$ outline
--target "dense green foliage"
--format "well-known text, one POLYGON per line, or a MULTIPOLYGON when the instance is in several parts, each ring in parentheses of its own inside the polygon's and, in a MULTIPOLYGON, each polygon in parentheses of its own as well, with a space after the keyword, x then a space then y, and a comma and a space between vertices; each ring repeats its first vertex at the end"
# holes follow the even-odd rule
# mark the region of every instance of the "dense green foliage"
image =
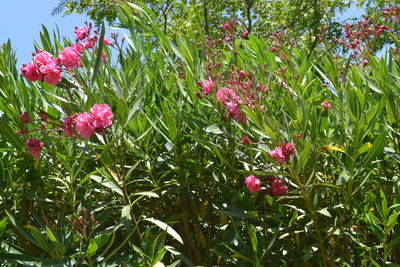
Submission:
MULTIPOLYGON (((119 21, 112 29, 122 30, 127 48, 104 47, 113 60, 101 64, 101 53, 85 54, 81 70, 71 71, 57 87, 41 82, 27 82, 17 69, 15 55, 9 43, 0 47, 0 228, 0 262, 24 266, 84 264, 90 266, 153 266, 160 261, 169 266, 274 266, 287 265, 336 266, 379 266, 400 261, 400 226, 397 221, 400 210, 399 166, 400 162, 399 102, 400 98, 400 60, 390 53, 380 58, 367 55, 368 65, 355 64, 353 60, 336 56, 327 47, 320 45, 313 53, 301 42, 288 44, 277 36, 270 40, 251 34, 246 38, 235 38, 223 44, 212 42, 200 45, 191 41, 194 32, 169 38, 155 20, 156 16, 149 8, 128 4, 118 8, 119 21), (25 139, 15 133, 23 126, 19 116, 26 111, 34 118, 42 109, 54 123, 67 115, 89 110, 95 103, 107 103, 114 113, 113 125, 102 134, 97 134, 90 139, 61 137, 55 134, 32 132, 28 134, 42 140, 45 145, 39 161, 31 158, 24 145, 25 139), (227 110, 215 96, 215 90, 230 86, 235 79, 253 84, 242 101, 253 100, 251 105, 241 104, 240 108, 247 118, 246 124, 227 117, 227 110), (283 141, 294 143, 297 153, 281 166, 269 153, 283 141), (269 194, 269 176, 284 180, 290 190, 281 197, 269 194), (263 190, 251 195, 243 180, 252 174, 260 178, 263 190), (214 79, 217 86, 213 93, 204 95, 196 82, 214 79), (327 102, 332 103, 332 110, 320 105, 327 102), (242 142, 243 136, 248 136, 251 143, 242 142)), ((44 27, 38 47, 55 55, 71 41, 54 38, 54 43, 44 27)))
MULTIPOLYGON (((179 33, 194 33, 200 40, 206 35, 214 36, 217 32, 221 22, 235 17, 239 19, 244 28, 261 36, 268 35, 277 31, 286 31, 293 32, 293 36, 310 32, 315 34, 319 26, 332 24, 337 13, 349 7, 351 3, 355 1, 321 0, 302 1, 292 0, 269 1, 255 0, 222 0, 218 1, 210 0, 137 0, 132 2, 138 4, 144 4, 152 10, 157 16, 157 21, 161 29, 170 35, 175 35, 179 33)), ((53 12, 58 13, 65 9, 65 14, 76 13, 85 13, 93 20, 99 23, 105 19, 111 22, 115 21, 117 14, 117 7, 126 1, 100 0, 96 1, 88 0, 61 0, 53 12)))

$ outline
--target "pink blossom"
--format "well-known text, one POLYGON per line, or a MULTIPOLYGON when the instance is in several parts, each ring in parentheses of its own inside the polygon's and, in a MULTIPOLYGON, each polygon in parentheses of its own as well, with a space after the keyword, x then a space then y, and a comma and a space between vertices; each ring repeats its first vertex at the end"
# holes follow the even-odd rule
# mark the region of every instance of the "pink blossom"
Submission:
POLYGON ((82 44, 83 49, 88 49, 93 48, 95 44, 98 39, 98 36, 96 35, 94 36, 93 36, 84 40, 82 44))
POLYGON ((277 160, 281 165, 285 163, 286 159, 286 158, 281 147, 276 147, 274 150, 270 151, 268 151, 268 154, 277 160))
POLYGON ((59 57, 60 62, 68 69, 76 69, 81 67, 81 53, 79 52, 79 48, 81 48, 81 46, 76 46, 75 45, 76 49, 74 47, 70 46, 65 48, 60 52, 59 57))
POLYGON ((217 100, 223 104, 225 105, 227 102, 232 101, 239 103, 240 102, 240 98, 238 97, 234 91, 228 88, 221 88, 221 89, 217 91, 216 96, 217 100))
POLYGON ((111 41, 106 37, 104 37, 104 41, 103 39, 104 44, 108 46, 111 45, 111 41))
POLYGON ((94 42, 87 39, 83 41, 82 45, 83 49, 86 49, 93 48, 94 44, 94 42))
POLYGON ((56 62, 57 61, 52 61, 54 62, 51 62, 46 65, 41 66, 39 70, 44 76, 43 80, 51 85, 55 86, 56 85, 62 80, 62 75, 59 67, 56 62))
POLYGON ((82 45, 78 44, 72 44, 71 46, 73 49, 79 53, 82 53, 83 48, 82 45))
POLYGON ((232 117, 236 119, 238 121, 242 123, 246 123, 247 122, 247 118, 246 117, 242 112, 238 106, 238 104, 234 102, 228 102, 224 105, 226 105, 229 111, 228 116, 228 117, 232 117))
POLYGON ((28 151, 32 157, 36 158, 40 158, 40 154, 44 144, 40 141, 34 138, 31 138, 26 141, 25 146, 27 147, 28 151))
POLYGON ((203 89, 202 87, 202 92, 207 95, 208 94, 210 94, 213 90, 215 85, 213 81, 212 80, 209 80, 205 81, 202 85, 203 89))
POLYGON ((295 150, 295 145, 292 143, 286 143, 283 141, 282 140, 281 146, 284 154, 286 158, 286 160, 289 160, 291 155, 292 156, 295 155, 296 149, 295 150))
POLYGON ((36 55, 33 57, 33 61, 34 63, 40 65, 45 65, 53 63, 57 62, 56 61, 53 57, 53 55, 45 51, 38 50, 36 55))
POLYGON ((77 40, 82 40, 86 38, 88 34, 88 29, 85 27, 75 27, 75 36, 77 40))
POLYGON ((277 179, 272 178, 272 182, 268 191, 268 194, 271 196, 281 196, 285 195, 288 190, 288 188, 283 180, 277 179))
POLYGON ((254 194, 259 192, 261 189, 261 184, 260 179, 253 175, 246 176, 245 183, 249 191, 254 194))
POLYGON ((95 124, 96 132, 100 132, 111 125, 112 123, 113 114, 109 106, 106 104, 101 105, 95 104, 91 109, 91 114, 95 120, 95 124))
POLYGON ((20 120, 25 123, 29 123, 31 120, 31 119, 28 114, 28 112, 24 112, 24 113, 20 115, 20 120))
POLYGON ((76 135, 73 129, 76 123, 75 118, 77 117, 74 115, 72 116, 67 116, 67 117, 63 119, 63 128, 64 126, 63 133, 64 133, 69 136, 75 138, 76 136, 76 135))
POLYGON ((285 163, 286 161, 290 160, 290 156, 294 155, 296 150, 295 151, 295 147, 293 143, 287 143, 283 142, 280 144, 282 145, 277 147, 273 150, 268 152, 268 154, 277 160, 281 165, 285 163))
POLYGON ((95 120, 92 115, 92 114, 85 112, 81 114, 78 114, 75 120, 76 124, 75 129, 82 137, 86 138, 90 138, 95 132, 96 127, 95 124, 95 120))
POLYGON ((36 65, 37 64, 29 63, 28 64, 24 64, 20 69, 23 77, 28 78, 26 79, 30 82, 41 80, 43 75, 39 72, 39 70, 36 65))
POLYGON ((107 104, 99 105, 95 104, 91 109, 91 113, 85 112, 76 116, 75 120, 76 124, 75 129, 81 136, 85 138, 89 138, 96 132, 101 133, 108 127, 112 124, 113 113, 107 104))
POLYGON ((332 104, 330 102, 326 101, 323 102, 319 105, 321 106, 326 110, 331 110, 332 108, 332 104))

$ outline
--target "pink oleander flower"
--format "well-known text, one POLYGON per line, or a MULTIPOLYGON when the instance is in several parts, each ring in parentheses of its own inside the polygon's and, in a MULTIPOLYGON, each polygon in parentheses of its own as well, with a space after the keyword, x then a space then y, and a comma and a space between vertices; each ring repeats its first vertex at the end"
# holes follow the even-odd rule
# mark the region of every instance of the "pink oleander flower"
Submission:
POLYGON ((228 88, 221 88, 221 89, 217 91, 216 96, 217 100, 223 104, 225 105, 227 102, 231 102, 232 101, 238 103, 240 102, 240 98, 238 97, 234 91, 228 88))
POLYGON ((70 116, 67 116, 67 117, 63 119, 63 133, 64 133, 69 136, 74 138, 77 137, 73 129, 76 123, 75 118, 76 120, 76 116, 74 115, 70 116))
POLYGON ((236 119, 238 121, 242 123, 246 123, 247 122, 247 118, 246 117, 242 112, 238 106, 238 104, 234 102, 228 102, 224 105, 226 105, 229 111, 228 116, 228 117, 232 117, 236 119))
POLYGON ((272 157, 276 159, 281 165, 285 163, 286 159, 286 158, 281 147, 276 147, 274 150, 268 151, 268 154, 272 157))
POLYGON ((62 80, 62 74, 58 65, 56 61, 52 62, 51 62, 46 65, 41 66, 39 70, 40 70, 41 73, 44 74, 43 80, 51 85, 55 86, 56 85, 62 80))
POLYGON ((91 114, 95 120, 95 128, 96 132, 102 132, 105 128, 109 127, 112 123, 113 114, 110 108, 107 104, 100 105, 96 104, 91 109, 91 114))
POLYGON ((76 132, 84 138, 90 138, 95 132, 96 127, 95 124, 95 120, 92 115, 92 114, 85 112, 81 114, 77 114, 77 116, 75 119, 75 124, 76 122, 75 128, 76 132))
POLYGON ((40 141, 34 138, 31 138, 26 141, 25 146, 27 147, 28 151, 32 157, 36 158, 40 158, 40 154, 44 144, 40 141))
POLYGON ((77 40, 83 40, 87 37, 88 33, 88 29, 85 27, 75 27, 75 36, 77 40))
POLYGON ((111 45, 111 41, 106 37, 104 37, 104 41, 103 39, 104 44, 108 46, 111 45))
POLYGON ((98 39, 98 36, 96 35, 94 36, 93 36, 84 40, 82 44, 83 49, 88 49, 93 48, 95 44, 98 39))
POLYGON ((20 69, 23 77, 27 78, 28 81, 31 82, 42 80, 43 75, 40 73, 38 67, 35 65, 37 64, 29 63, 27 64, 22 65, 20 69))
POLYGON ((295 145, 292 143, 286 143, 283 141, 282 140, 281 146, 284 154, 286 158, 286 160, 289 160, 291 155, 292 156, 295 155, 296 149, 295 150, 295 145))
POLYGON ((288 190, 288 188, 283 180, 271 178, 272 182, 268 191, 268 194, 271 196, 281 196, 285 195, 288 190))
POLYGON ((268 154, 277 160, 281 165, 285 163, 286 161, 290 160, 290 156, 294 155, 296 150, 295 151, 295 147, 293 143, 288 143, 282 142, 281 146, 276 147, 274 150, 270 151, 268 151, 268 154))
POLYGON ((20 120, 25 123, 29 123, 31 120, 31 119, 28 114, 28 112, 25 112, 20 115, 20 120))
POLYGON ((93 48, 94 44, 95 43, 91 41, 87 39, 83 41, 82 45, 83 49, 86 49, 93 48))
POLYGON ((91 109, 90 113, 85 112, 81 114, 77 114, 75 120, 76 126, 75 124, 75 129, 78 134, 85 138, 89 138, 95 133, 101 133, 108 127, 112 124, 113 113, 107 104, 99 105, 95 104, 91 109))
POLYGON ((319 105, 321 106, 326 110, 331 110, 332 108, 332 104, 330 102, 326 101, 323 102, 319 105))
POLYGON ((79 52, 79 48, 81 51, 81 46, 75 46, 75 48, 71 46, 65 48, 60 52, 59 57, 60 62, 68 69, 76 69, 81 67, 81 52, 79 52))
POLYGON ((52 63, 56 63, 56 61, 53 57, 53 55, 45 51, 38 50, 36 54, 33 58, 33 61, 34 63, 39 65, 39 66, 43 65, 47 65, 52 63))
POLYGON ((261 189, 261 184, 260 179, 253 175, 246 176, 245 183, 249 191, 254 194, 259 192, 261 189))
POLYGON ((213 81, 212 80, 208 80, 206 81, 202 84, 203 89, 202 87, 202 90, 203 94, 210 94, 213 90, 215 85, 213 81))
POLYGON ((80 53, 82 53, 83 49, 82 45, 78 44, 72 44, 71 47, 75 50, 80 53))

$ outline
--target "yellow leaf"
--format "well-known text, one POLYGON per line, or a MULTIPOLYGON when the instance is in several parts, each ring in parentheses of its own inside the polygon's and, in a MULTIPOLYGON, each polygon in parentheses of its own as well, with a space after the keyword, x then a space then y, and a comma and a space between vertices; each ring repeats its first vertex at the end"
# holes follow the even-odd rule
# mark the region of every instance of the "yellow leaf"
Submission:
POLYGON ((340 148, 334 146, 328 145, 326 145, 322 148, 326 149, 338 151, 344 153, 346 153, 346 151, 340 148))

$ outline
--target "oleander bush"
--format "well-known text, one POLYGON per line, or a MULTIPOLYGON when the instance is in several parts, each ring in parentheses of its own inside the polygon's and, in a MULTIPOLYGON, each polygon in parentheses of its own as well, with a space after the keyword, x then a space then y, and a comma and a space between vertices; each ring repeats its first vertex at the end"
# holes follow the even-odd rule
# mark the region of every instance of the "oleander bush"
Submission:
POLYGON ((399 116, 400 72, 398 35, 387 27, 375 25, 365 36, 356 33, 369 27, 346 27, 347 38, 332 43, 322 37, 315 50, 310 52, 301 42, 285 40, 280 32, 269 38, 241 34, 236 20, 223 24, 221 40, 208 39, 198 45, 189 35, 168 39, 154 21, 154 15, 148 8, 127 4, 121 6, 112 36, 106 39, 104 25, 96 31, 89 25, 75 28, 76 40, 65 39, 43 27, 32 62, 18 66, 10 42, 0 47, 0 243, 0 263, 9 266, 303 266, 393 266, 400 261, 400 225, 397 220, 400 209, 400 120, 399 116), (368 48, 382 30, 398 45, 381 57, 370 55, 368 48), (343 45, 351 50, 337 55, 334 45, 343 45))

